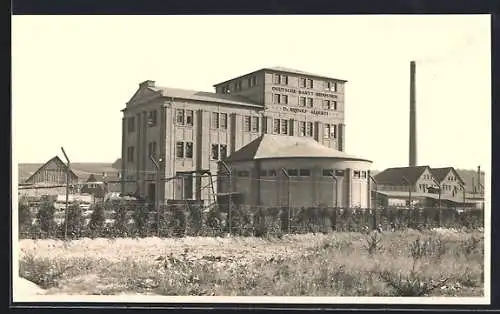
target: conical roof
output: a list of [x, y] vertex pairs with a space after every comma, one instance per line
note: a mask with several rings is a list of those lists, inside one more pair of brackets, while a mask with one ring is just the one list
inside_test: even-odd
[[308, 137], [287, 136], [268, 134], [263, 134], [258, 138], [243, 147], [229, 156], [226, 160], [231, 162], [234, 161], [241, 161], [262, 159], [285, 158], [333, 158], [351, 160], [359, 160], [371, 162], [370, 160], [350, 155], [332, 148], [327, 147], [319, 143], [312, 138]]

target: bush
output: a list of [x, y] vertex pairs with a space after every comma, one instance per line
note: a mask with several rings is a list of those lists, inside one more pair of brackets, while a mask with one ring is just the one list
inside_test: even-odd
[[44, 232], [48, 233], [49, 235], [53, 234], [57, 226], [54, 220], [54, 216], [56, 210], [52, 202], [46, 200], [44, 201], [43, 201], [37, 214], [37, 218], [39, 222], [40, 229]]
[[31, 227], [32, 223], [32, 219], [30, 210], [28, 205], [24, 202], [19, 202], [18, 209], [18, 219], [19, 233], [23, 233], [28, 231]]
[[100, 204], [96, 204], [93, 209], [93, 211], [91, 215], [89, 224], [88, 226], [90, 230], [91, 230], [93, 235], [98, 234], [100, 234], [104, 226], [105, 220], [104, 207]]
[[67, 216], [67, 233], [71, 238], [79, 237], [81, 233], [83, 227], [83, 223], [84, 219], [82, 215], [82, 210], [79, 203], [78, 202], [74, 202], [70, 207], [69, 205]]

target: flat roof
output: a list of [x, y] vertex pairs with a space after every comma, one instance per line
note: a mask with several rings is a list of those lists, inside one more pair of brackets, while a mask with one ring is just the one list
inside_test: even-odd
[[295, 69], [277, 66], [273, 67], [267, 67], [248, 73], [230, 79], [216, 84], [212, 86], [216, 87], [219, 86], [233, 80], [238, 79], [242, 77], [264, 71], [270, 71], [286, 73], [297, 74], [305, 76], [313, 77], [332, 80], [335, 81], [343, 82], [347, 82], [347, 80], [335, 78], [324, 75], [313, 73]]

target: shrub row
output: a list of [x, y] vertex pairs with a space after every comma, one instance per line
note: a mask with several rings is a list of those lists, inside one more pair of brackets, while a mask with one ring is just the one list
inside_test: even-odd
[[[19, 224], [20, 236], [24, 238], [43, 237], [64, 237], [65, 233], [71, 238], [86, 237], [120, 237], [135, 236], [140, 237], [156, 235], [163, 237], [202, 236], [214, 236], [227, 234], [231, 228], [231, 234], [243, 236], [257, 236], [278, 235], [284, 233], [298, 233], [344, 231], [359, 231], [378, 228], [386, 230], [397, 230], [407, 228], [419, 229], [439, 227], [476, 229], [483, 226], [483, 213], [480, 209], [459, 213], [452, 209], [402, 209], [388, 208], [375, 210], [365, 209], [349, 209], [312, 207], [306, 208], [271, 208], [244, 206], [233, 206], [229, 217], [227, 210], [222, 207], [203, 208], [195, 205], [187, 206], [162, 206], [159, 215], [148, 204], [124, 202], [100, 203], [93, 205], [90, 220], [86, 225], [79, 204], [73, 204], [68, 210], [67, 216], [68, 222], [66, 231], [64, 223], [58, 224], [55, 220], [56, 211], [50, 202], [42, 202], [35, 217], [25, 203], [19, 203]], [[112, 224], [106, 222], [106, 217], [115, 220]], [[33, 224], [33, 218], [37, 219], [37, 223]]]

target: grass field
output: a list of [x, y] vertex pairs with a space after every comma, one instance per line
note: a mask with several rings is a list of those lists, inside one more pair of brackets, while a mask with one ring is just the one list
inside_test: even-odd
[[39, 285], [46, 290], [46, 294], [110, 295], [124, 293], [138, 293], [159, 295], [276, 296], [482, 296], [484, 282], [483, 259], [483, 233], [466, 233], [446, 231], [417, 231], [409, 230], [402, 232], [387, 232], [374, 236], [358, 233], [344, 233], [293, 235], [276, 238], [191, 238], [169, 239], [150, 238], [140, 239], [84, 239], [67, 242], [54, 240], [20, 240], [19, 275]]

